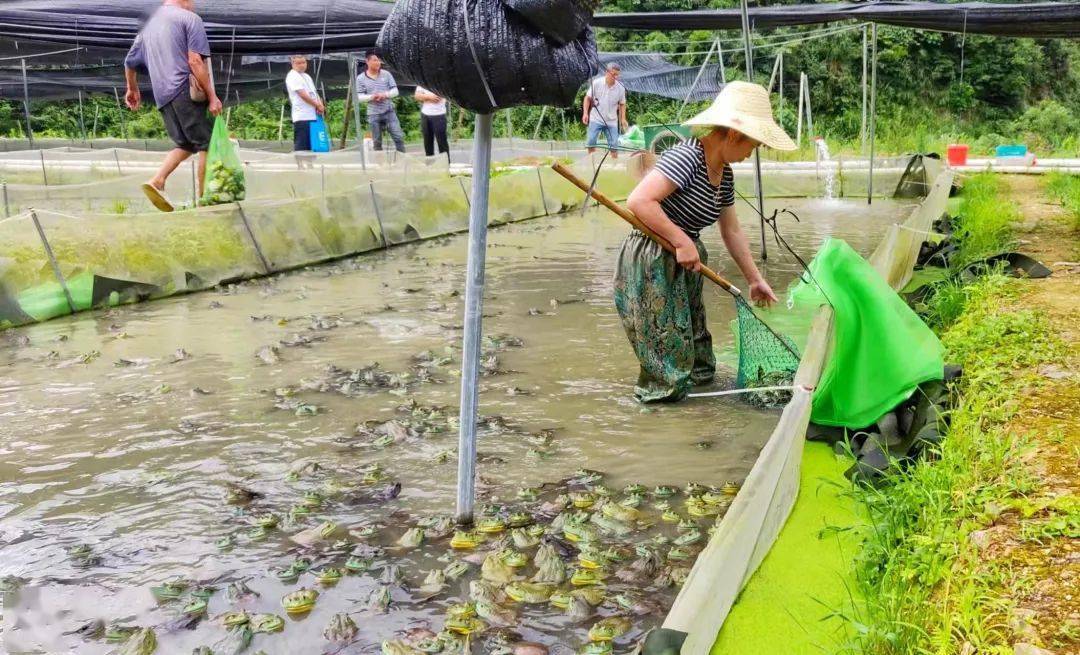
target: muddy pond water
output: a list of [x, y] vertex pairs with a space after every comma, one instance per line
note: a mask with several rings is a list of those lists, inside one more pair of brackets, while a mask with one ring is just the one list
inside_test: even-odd
[[[445, 537], [411, 549], [394, 544], [418, 519], [453, 513], [457, 400], [466, 238], [457, 235], [202, 293], [56, 320], [0, 334], [0, 575], [23, 578], [22, 591], [8, 594], [3, 626], [8, 652], [110, 652], [116, 645], [65, 634], [94, 618], [156, 628], [159, 653], [189, 653], [200, 644], [213, 647], [227, 632], [213, 617], [235, 609], [284, 615], [280, 598], [301, 586], [322, 589], [314, 611], [288, 621], [283, 633], [255, 635], [249, 653], [378, 652], [381, 642], [418, 626], [440, 631], [447, 605], [466, 600], [479, 565], [427, 602], [418, 591], [428, 571], [445, 567], [451, 550]], [[559, 482], [583, 468], [605, 472], [603, 483], [621, 500], [624, 485], [720, 484], [743, 479], [779, 416], [727, 397], [644, 408], [631, 399], [637, 368], [611, 301], [611, 279], [616, 252], [627, 229], [611, 214], [594, 212], [538, 219], [496, 229], [489, 234], [484, 333], [495, 336], [479, 402], [486, 421], [479, 444], [482, 501], [535, 510], [561, 490], [546, 487], [540, 500], [527, 506], [517, 498], [519, 488]], [[808, 260], [826, 236], [840, 236], [866, 255], [876, 244], [886, 226], [905, 217], [909, 204], [787, 199], [769, 203], [794, 209], [803, 221], [782, 221], [785, 236]], [[633, 629], [614, 643], [618, 653], [661, 620], [678, 589], [610, 578], [606, 601], [581, 622], [548, 604], [517, 605], [516, 633], [565, 653], [580, 648], [594, 620], [620, 611], [610, 599], [620, 591], [647, 592], [658, 607], [632, 618]], [[339, 525], [332, 541], [361, 542], [358, 527], [375, 526], [368, 542], [385, 547], [366, 573], [347, 575], [334, 586], [320, 587], [310, 572], [284, 583], [268, 571], [308, 556], [314, 569], [344, 564], [349, 546], [301, 551], [288, 535], [324, 520]], [[179, 615], [177, 603], [157, 604], [149, 589], [174, 575], [217, 587], [206, 618], [189, 630], [165, 627]], [[717, 351], [731, 350], [732, 300], [710, 289], [705, 296]], [[794, 279], [797, 265], [771, 242], [767, 275], [779, 293]], [[344, 649], [322, 635], [337, 612], [348, 612], [360, 629]], [[391, 601], [385, 612], [368, 605], [388, 565], [399, 565], [404, 580], [390, 583]], [[741, 281], [723, 249], [717, 230], [704, 235], [717, 271]], [[391, 388], [366, 389], [357, 370], [376, 362], [391, 375]], [[411, 414], [397, 409], [415, 403], [426, 407], [449, 406], [446, 415], [417, 428]], [[646, 535], [678, 536], [674, 525], [661, 524], [612, 541], [629, 549]], [[236, 483], [260, 496], [247, 505], [226, 503], [226, 483]], [[252, 533], [252, 519], [271, 511], [284, 523], [264, 536]], [[289, 523], [291, 509], [314, 490], [325, 500]], [[239, 579], [260, 595], [229, 600], [224, 589]], [[379, 463], [386, 479], [362, 486], [363, 466]], [[368, 497], [400, 481], [400, 496], [384, 501]], [[758, 227], [747, 211], [742, 220], [758, 251]], [[647, 495], [642, 516], [660, 517]], [[418, 380], [415, 357], [428, 362]], [[671, 507], [685, 516], [680, 496]], [[713, 519], [700, 520], [703, 534]]]

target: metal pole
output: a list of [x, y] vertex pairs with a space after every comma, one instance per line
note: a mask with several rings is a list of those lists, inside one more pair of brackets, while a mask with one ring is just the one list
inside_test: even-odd
[[796, 142], [797, 146], [801, 148], [802, 129], [804, 112], [804, 100], [805, 96], [804, 91], [805, 77], [805, 73], [800, 73], [799, 82], [798, 98], [797, 119]]
[[809, 86], [808, 76], [804, 87], [804, 91], [806, 96], [805, 105], [808, 137], [811, 141], [814, 137], [814, 132], [812, 120], [811, 97]]
[[10, 211], [9, 202], [7, 182], [2, 182], [4, 183], [0, 183], [0, 187], [2, 187], [2, 191], [4, 210], [5, 218], [10, 216]]
[[876, 91], [877, 69], [877, 27], [875, 22], [871, 27], [871, 75], [870, 98], [869, 151], [869, 161], [867, 193], [868, 204], [872, 204], [875, 141], [876, 119]]
[[771, 93], [778, 74], [779, 67], [781, 59], [782, 53], [778, 52], [776, 56], [770, 77], [768, 85], [767, 90]]
[[87, 135], [85, 123], [83, 99], [82, 91], [80, 89], [78, 93], [79, 121], [80, 133], [83, 141], [87, 141]]
[[113, 147], [114, 161], [115, 161], [119, 176], [123, 175], [117, 149]]
[[784, 106], [784, 96], [783, 89], [784, 85], [783, 78], [783, 51], [781, 51], [779, 55], [780, 58], [778, 74], [778, 112], [780, 119], [781, 127], [783, 126]]
[[128, 140], [128, 134], [126, 126], [126, 117], [124, 111], [124, 107], [120, 101], [119, 95], [116, 87], [113, 87], [114, 97], [120, 111], [120, 115], [122, 126], [122, 135], [126, 143]]
[[39, 150], [39, 155], [43, 177], [43, 184], [48, 187], [48, 182], [47, 173], [44, 154], [43, 150]]
[[[761, 251], [762, 261], [767, 261], [767, 249], [765, 228], [763, 190], [761, 170], [760, 149], [754, 149], [755, 184], [757, 193], [761, 243]], [[753, 83], [753, 61], [750, 26], [747, 0], [742, 0], [741, 4], [742, 16], [742, 24], [746, 65], [747, 81]]]
[[862, 74], [861, 78], [862, 100], [862, 106], [860, 134], [860, 154], [866, 153], [867, 130], [868, 100], [867, 77], [867, 54], [868, 42], [867, 27], [864, 25], [862, 37]]
[[714, 39], [701, 66], [698, 71], [690, 88], [687, 92], [676, 115], [676, 120], [679, 120], [700, 80], [715, 49], [719, 47], [718, 39]]
[[50, 263], [56, 278], [64, 294], [67, 303], [72, 314], [76, 312], [76, 307], [70, 292], [55, 256], [47, 239], [42, 226], [35, 211], [31, 208], [30, 213], [31, 218]]
[[198, 200], [196, 164], [193, 158], [190, 163], [191, 177], [192, 206], [193, 208], [197, 206]]
[[286, 107], [287, 103], [283, 103], [280, 114], [279, 119], [279, 124], [278, 135], [277, 139], [280, 143], [283, 139], [283, 125]]
[[[360, 111], [360, 103], [354, 98], [353, 106], [354, 120], [356, 127], [356, 138], [360, 153], [360, 158], [363, 170], [367, 172], [366, 161], [366, 155], [364, 145], [364, 133], [362, 127]], [[358, 91], [358, 86], [356, 82], [359, 74], [357, 62], [354, 55], [350, 54], [349, 57], [350, 69], [349, 73], [353, 80], [354, 88]]]
[[[721, 77], [721, 81], [724, 86], [727, 82], [726, 77], [726, 70], [723, 58], [723, 51], [722, 47], [718, 47], [717, 54]], [[719, 39], [717, 39], [717, 43], [719, 44]]]
[[25, 58], [20, 59], [21, 64], [24, 99], [23, 101], [26, 126], [26, 131], [30, 149], [34, 149], [34, 141], [31, 122], [30, 102], [29, 98], [26, 62]]
[[541, 114], [536, 124], [532, 138], [533, 141], [537, 141], [541, 127], [546, 113], [547, 105], [542, 106]]
[[380, 208], [374, 186], [374, 181], [369, 181], [369, 185], [373, 207], [380, 232], [380, 236], [384, 250], [389, 244], [385, 229], [381, 217]]
[[456, 518], [459, 524], [470, 525], [473, 521], [475, 493], [476, 432], [478, 401], [478, 367], [480, 352], [488, 211], [488, 198], [490, 177], [492, 114], [476, 114], [474, 134], [473, 171], [473, 191], [470, 209], [469, 240], [467, 268], [459, 425], [459, 455]]
[[507, 128], [507, 133], [509, 144], [510, 149], [513, 150], [513, 133], [512, 112], [512, 108], [507, 108], [505, 111], [506, 122]]
[[95, 101], [94, 108], [95, 110], [93, 124], [90, 137], [91, 145], [91, 149], [93, 146], [93, 142], [96, 138], [96, 131], [98, 123], [100, 109], [100, 105]]

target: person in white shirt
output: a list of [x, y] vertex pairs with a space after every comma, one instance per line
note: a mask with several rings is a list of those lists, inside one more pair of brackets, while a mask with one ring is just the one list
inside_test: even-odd
[[596, 150], [598, 134], [603, 133], [610, 153], [613, 158], [617, 156], [616, 148], [621, 128], [624, 132], [628, 126], [626, 115], [626, 90], [619, 80], [621, 69], [619, 65], [613, 62], [607, 65], [604, 76], [596, 78], [592, 81], [584, 99], [582, 122], [587, 126], [587, 149], [590, 154]]
[[447, 102], [444, 98], [418, 85], [415, 91], [415, 97], [421, 104], [421, 129], [426, 157], [433, 157], [435, 142], [437, 141], [439, 154], [446, 153], [449, 160], [449, 149], [447, 135]]
[[318, 97], [313, 80], [306, 72], [307, 68], [307, 58], [303, 55], [294, 55], [290, 58], [292, 67], [285, 80], [291, 107], [291, 117], [294, 127], [294, 151], [311, 151], [310, 126], [317, 116], [325, 114], [325, 107], [323, 101]]

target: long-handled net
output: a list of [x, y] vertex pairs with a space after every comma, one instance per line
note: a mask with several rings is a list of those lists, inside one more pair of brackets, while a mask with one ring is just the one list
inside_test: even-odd
[[[737, 287], [703, 264], [700, 273], [733, 296], [736, 307], [735, 335], [738, 346], [738, 366], [736, 382], [741, 389], [756, 389], [745, 396], [750, 403], [763, 406], [778, 406], [786, 403], [800, 359], [796, 346], [790, 339], [779, 334], [758, 316]], [[560, 163], [554, 163], [553, 169], [587, 194], [670, 252], [675, 250], [668, 241], [645, 226], [638, 218], [576, 175]]]

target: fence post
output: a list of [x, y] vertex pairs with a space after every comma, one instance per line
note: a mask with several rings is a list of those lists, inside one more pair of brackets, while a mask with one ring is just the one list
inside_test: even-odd
[[260, 245], [251, 227], [240, 202], [235, 203], [243, 225], [250, 239], [257, 254], [264, 271], [264, 275], [268, 275], [272, 273], [273, 269], [263, 253]]
[[380, 235], [384, 249], [390, 245], [388, 239], [382, 219], [381, 212], [374, 186], [374, 181], [369, 181], [369, 186], [374, 210], [378, 226], [380, 231]]
[[[760, 219], [760, 232], [762, 255], [762, 261], [767, 261], [767, 250], [765, 228], [763, 190], [760, 149], [754, 149], [754, 160], [755, 182], [757, 194], [759, 219]], [[748, 10], [748, 0], [742, 0], [741, 4], [742, 22], [746, 67], [747, 81], [753, 83], [753, 60], [752, 55], [751, 32]]]
[[123, 175], [120, 162], [118, 155], [117, 149], [113, 148], [114, 159], [115, 161], [118, 172], [118, 175], [122, 176]]
[[872, 47], [871, 54], [871, 78], [870, 101], [869, 146], [869, 160], [867, 192], [868, 205], [872, 203], [875, 143], [876, 121], [876, 91], [877, 69], [877, 23], [872, 23], [871, 28]]
[[550, 214], [546, 201], [546, 196], [542, 179], [539, 166], [535, 169], [537, 174], [541, 198], [545, 216], [549, 216]]
[[0, 185], [2, 188], [3, 203], [4, 207], [5, 217], [10, 217], [10, 213], [8, 191], [7, 183], [3, 181]]
[[44, 154], [43, 150], [38, 150], [43, 176], [43, 182], [44, 186], [48, 186], [48, 182], [46, 166], [45, 161]]
[[23, 93], [24, 97], [23, 102], [27, 136], [30, 150], [34, 149], [34, 141], [31, 122], [30, 102], [29, 98], [26, 62], [25, 58], [20, 59], [23, 85]]
[[47, 256], [49, 260], [55, 276], [65, 296], [71, 314], [76, 312], [75, 304], [66, 283], [54, 254], [44, 232], [43, 228], [34, 209], [30, 209], [30, 214], [31, 218]]

